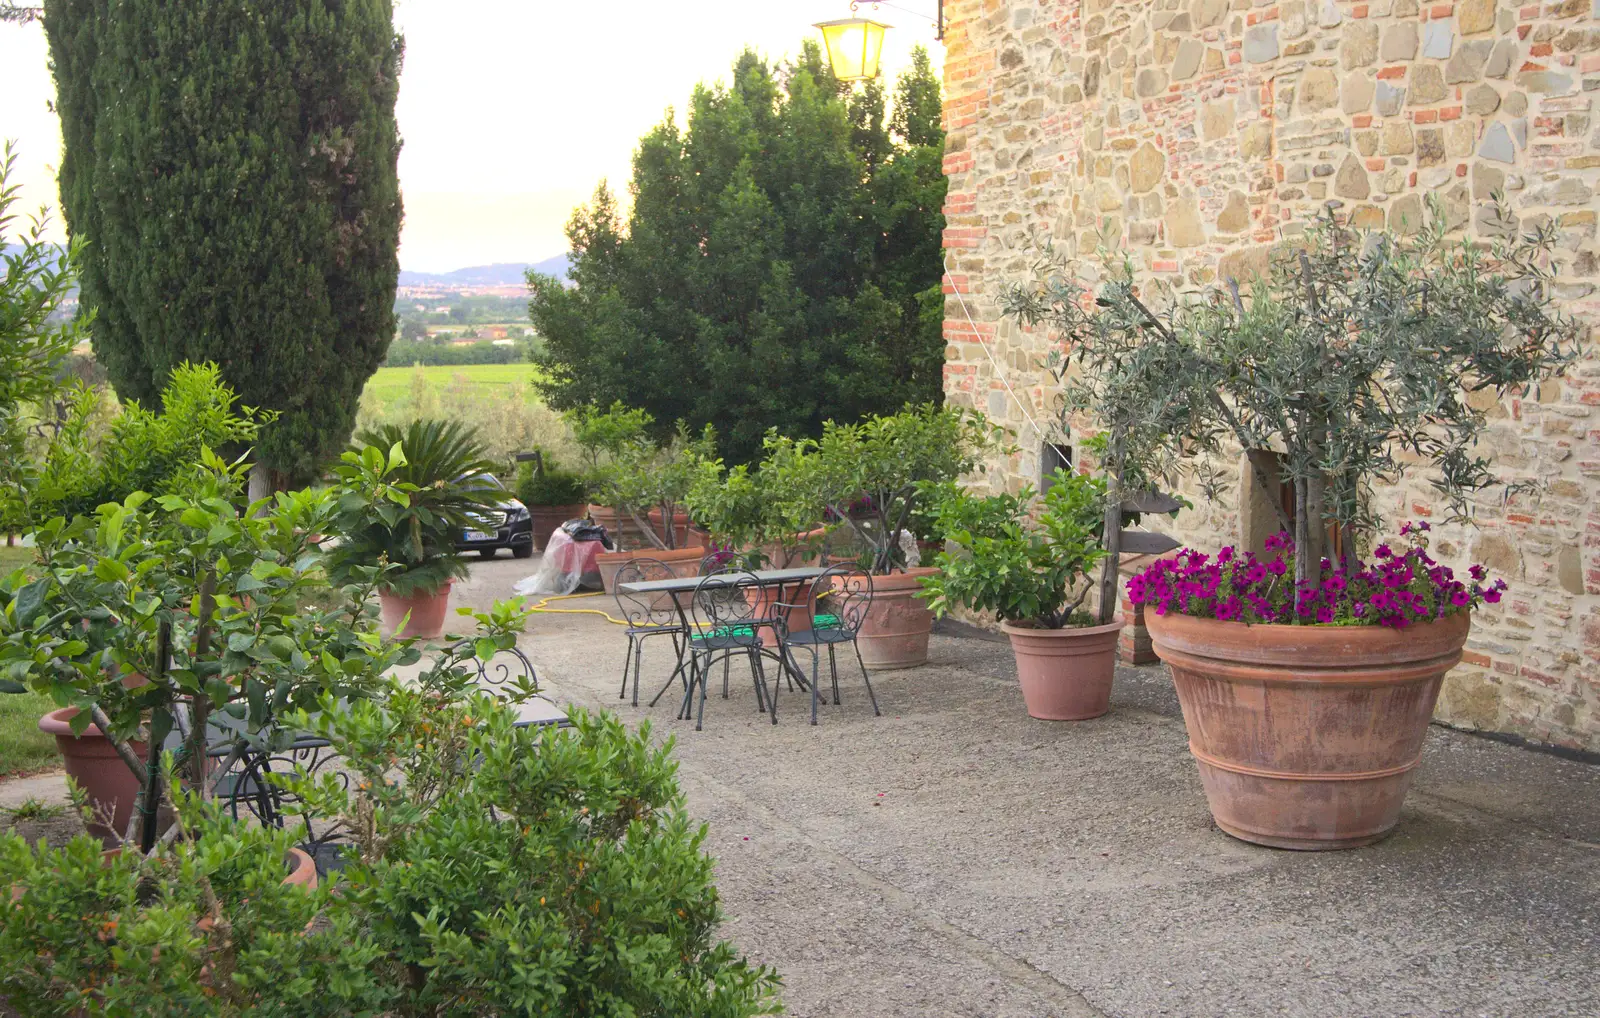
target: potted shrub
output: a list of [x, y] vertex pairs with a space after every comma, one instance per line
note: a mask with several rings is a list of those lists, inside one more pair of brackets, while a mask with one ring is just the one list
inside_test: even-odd
[[[564, 415], [585, 458], [585, 483], [591, 495], [603, 499], [615, 463], [641, 446], [651, 447], [650, 431], [655, 419], [645, 410], [629, 408], [619, 401], [604, 410], [592, 405], [569, 411]], [[609, 504], [591, 503], [588, 507], [588, 517], [606, 529], [615, 550], [644, 546], [646, 539], [628, 514]]]
[[934, 509], [939, 530], [955, 548], [939, 553], [937, 570], [921, 579], [930, 609], [939, 617], [955, 605], [994, 615], [1011, 641], [1025, 704], [1031, 717], [1049, 720], [1080, 720], [1099, 716], [1109, 710], [1121, 617], [1105, 622], [1081, 608], [1094, 590], [1088, 574], [1105, 553], [1098, 540], [1105, 483], [1059, 470], [1035, 509], [1033, 491], [977, 498], [952, 484], [944, 486]]
[[1420, 541], [1402, 551], [1372, 542], [1381, 529], [1373, 486], [1422, 472], [1438, 493], [1440, 519], [1468, 524], [1473, 494], [1499, 482], [1476, 444], [1486, 425], [1485, 407], [1560, 370], [1585, 330], [1555, 309], [1546, 279], [1553, 224], [1484, 247], [1450, 239], [1446, 219], [1434, 204], [1426, 227], [1411, 237], [1358, 234], [1329, 214], [1306, 233], [1301, 247], [1276, 257], [1271, 276], [1173, 303], [1159, 317], [1148, 310], [1125, 277], [1106, 287], [1098, 298], [1132, 328], [1084, 340], [1120, 343], [1142, 368], [1186, 380], [1190, 396], [1165, 415], [1175, 451], [1214, 456], [1226, 440], [1245, 450], [1277, 450], [1293, 494], [1291, 515], [1276, 504], [1285, 529], [1263, 561], [1226, 549], [1214, 556], [1187, 550], [1174, 562], [1156, 564], [1130, 583], [1130, 597], [1145, 605], [1154, 647], [1172, 670], [1213, 815], [1221, 828], [1245, 840], [1288, 848], [1342, 848], [1371, 843], [1392, 829], [1414, 773], [1443, 674], [1460, 659], [1474, 605], [1500, 596], [1475, 567], [1469, 583], [1430, 559]]
[[456, 538], [473, 524], [473, 512], [493, 511], [500, 489], [478, 479], [494, 471], [472, 429], [453, 421], [419, 420], [406, 426], [386, 425], [357, 434], [360, 451], [345, 454], [333, 473], [346, 485], [385, 483], [394, 497], [378, 501], [352, 500], [333, 526], [342, 540], [329, 559], [335, 580], [342, 582], [359, 569], [386, 566], [378, 590], [385, 632], [405, 638], [432, 639], [442, 635], [453, 580], [467, 576], [467, 563], [456, 550]]
[[672, 440], [662, 447], [643, 439], [623, 447], [606, 470], [599, 490], [604, 500], [630, 521], [644, 540], [641, 546], [625, 547], [597, 556], [605, 589], [609, 592], [616, 570], [629, 559], [641, 554], [661, 561], [680, 575], [694, 575], [707, 548], [689, 542], [689, 519], [684, 503], [703, 464], [714, 460], [714, 431], [709, 425], [699, 437], [691, 436], [681, 422]]
[[851, 533], [864, 567], [873, 573], [873, 597], [857, 640], [862, 659], [872, 669], [915, 667], [925, 663], [933, 615], [918, 595], [921, 579], [937, 567], [908, 567], [907, 545], [915, 549], [915, 538], [908, 526], [924, 483], [950, 481], [978, 469], [983, 454], [997, 446], [999, 432], [973, 411], [929, 405], [907, 408], [896, 415], [867, 417], [854, 424], [825, 423], [820, 439], [769, 438], [766, 471], [771, 469], [788, 491], [786, 499], [809, 515], [826, 516]]
[[562, 468], [548, 453], [543, 453], [538, 470], [532, 463], [523, 463], [519, 469], [516, 492], [518, 497], [528, 508], [532, 521], [535, 548], [542, 550], [550, 534], [568, 520], [584, 517], [586, 510], [587, 484], [580, 473]]
[[406, 648], [379, 643], [366, 601], [382, 572], [376, 567], [355, 575], [341, 591], [330, 588], [316, 543], [344, 508], [399, 496], [379, 481], [278, 494], [240, 514], [235, 507], [247, 467], [223, 462], [205, 449], [189, 491], [153, 498], [142, 492], [100, 507], [93, 517], [57, 518], [36, 530], [37, 563], [33, 574], [0, 578], [0, 678], [7, 692], [29, 687], [63, 705], [40, 726], [56, 731], [69, 773], [84, 787], [94, 814], [92, 829], [110, 845], [133, 838], [143, 851], [154, 845], [164, 796], [158, 760], [143, 749], [164, 744], [173, 732], [185, 733], [176, 763], [202, 797], [207, 793], [206, 728], [210, 716], [225, 711], [242, 730], [235, 752], [281, 750], [288, 741], [273, 719], [283, 711], [314, 702], [319, 692], [355, 699], [381, 686], [382, 672], [407, 657]]

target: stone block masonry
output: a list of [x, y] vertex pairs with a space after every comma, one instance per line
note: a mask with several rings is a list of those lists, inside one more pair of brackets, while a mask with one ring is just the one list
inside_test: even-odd
[[[1423, 218], [1425, 196], [1437, 195], [1452, 225], [1481, 240], [1509, 227], [1489, 215], [1489, 194], [1504, 192], [1518, 228], [1554, 221], [1560, 236], [1553, 266], [1556, 291], [1574, 315], [1600, 321], [1597, 187], [1600, 183], [1600, 0], [1515, 4], [1494, 0], [1430, 3], [1414, 0], [946, 0], [947, 248], [945, 389], [951, 402], [980, 408], [1018, 432], [1020, 449], [990, 467], [1013, 488], [1038, 481], [1041, 427], [1053, 419], [1054, 385], [1044, 368], [1049, 338], [1000, 319], [995, 299], [1008, 283], [1027, 280], [1045, 245], [1092, 266], [1100, 249], [1128, 255], [1148, 284], [1187, 289], [1263, 270], [1272, 244], [1291, 239], [1331, 200], [1363, 227], [1414, 230]], [[1465, 662], [1448, 677], [1437, 717], [1454, 725], [1506, 732], [1572, 749], [1600, 749], [1600, 359], [1590, 352], [1557, 384], [1483, 408], [1495, 421], [1485, 440], [1505, 480], [1539, 479], [1541, 496], [1480, 503], [1477, 527], [1440, 526], [1434, 550], [1457, 568], [1480, 560], [1511, 583], [1510, 597], [1478, 613]], [[1231, 497], [1210, 504], [1197, 497], [1173, 527], [1177, 537], [1206, 548], [1239, 540], [1244, 522]], [[1434, 508], [1425, 477], [1378, 493], [1385, 519], [1427, 518]]]

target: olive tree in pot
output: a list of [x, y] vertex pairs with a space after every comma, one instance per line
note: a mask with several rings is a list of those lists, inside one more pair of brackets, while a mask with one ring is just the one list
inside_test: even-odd
[[[1440, 519], [1470, 524], [1474, 493], [1501, 483], [1478, 445], [1492, 401], [1520, 393], [1563, 368], [1587, 330], [1554, 307], [1548, 273], [1553, 225], [1519, 235], [1512, 225], [1491, 245], [1455, 239], [1436, 204], [1424, 229], [1410, 237], [1359, 234], [1329, 213], [1306, 234], [1303, 245], [1276, 258], [1270, 278], [1238, 282], [1152, 314], [1123, 279], [1100, 294], [1126, 318], [1145, 322], [1136, 340], [1165, 350], [1157, 362], [1193, 381], [1194, 415], [1172, 440], [1185, 450], [1214, 454], [1228, 443], [1249, 450], [1276, 450], [1296, 495], [1264, 559], [1226, 547], [1214, 556], [1189, 550], [1131, 580], [1130, 598], [1147, 606], [1154, 647], [1172, 669], [1213, 815], [1222, 829], [1251, 842], [1300, 849], [1351, 848], [1378, 840], [1392, 829], [1420, 759], [1422, 742], [1445, 671], [1459, 661], [1475, 605], [1499, 598], [1503, 582], [1487, 586], [1480, 566], [1464, 579], [1428, 556], [1425, 525], [1402, 527], [1409, 547], [1369, 546], [1381, 529], [1373, 487], [1421, 471], [1438, 493]], [[1497, 201], [1489, 214], [1512, 222]]]
[[937, 568], [911, 564], [916, 543], [909, 526], [924, 483], [953, 481], [980, 468], [984, 455], [999, 446], [1000, 431], [975, 412], [960, 408], [928, 405], [906, 408], [896, 415], [867, 417], [854, 424], [826, 423], [819, 439], [770, 438], [766, 469], [774, 470], [795, 504], [818, 509], [850, 532], [861, 551], [861, 563], [874, 574], [872, 601], [857, 639], [862, 658], [873, 669], [914, 667], [926, 663], [932, 613], [917, 597], [921, 578]]
[[614, 550], [644, 546], [648, 541], [628, 513], [613, 505], [605, 503], [610, 475], [618, 461], [642, 448], [654, 448], [650, 433], [655, 423], [653, 416], [646, 411], [627, 407], [619, 400], [606, 409], [591, 405], [568, 411], [564, 416], [585, 458], [584, 477], [589, 496], [602, 501], [587, 505], [589, 519], [605, 528]]
[[1048, 720], [1081, 720], [1099, 716], [1108, 710], [1122, 618], [1102, 621], [1081, 608], [1095, 589], [1089, 579], [1092, 568], [1107, 554], [1098, 539], [1105, 489], [1104, 482], [1058, 469], [1047, 492], [1035, 504], [1034, 491], [978, 497], [952, 483], [928, 489], [939, 529], [954, 549], [940, 552], [937, 571], [922, 578], [923, 594], [935, 615], [942, 616], [954, 605], [994, 615], [1012, 644], [1025, 703], [1030, 716]]
[[382, 484], [387, 496], [380, 499], [344, 499], [333, 530], [341, 539], [328, 564], [336, 581], [344, 582], [364, 569], [384, 567], [378, 591], [385, 631], [405, 638], [434, 639], [443, 633], [452, 582], [468, 574], [465, 559], [455, 550], [462, 531], [477, 525], [475, 515], [495, 513], [501, 490], [482, 479], [497, 467], [486, 458], [473, 430], [454, 421], [418, 420], [405, 427], [386, 425], [357, 434], [358, 451], [346, 452], [333, 472], [342, 484], [360, 487]]

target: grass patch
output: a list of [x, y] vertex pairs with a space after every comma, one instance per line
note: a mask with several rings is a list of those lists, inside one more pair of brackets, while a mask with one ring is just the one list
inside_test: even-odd
[[363, 397], [385, 410], [393, 409], [412, 395], [414, 377], [419, 370], [433, 389], [459, 388], [491, 394], [510, 385], [519, 383], [526, 386], [529, 402], [538, 402], [530, 384], [540, 373], [532, 363], [407, 367], [393, 366], [380, 368], [367, 383]]
[[30, 692], [18, 694], [0, 694], [0, 777], [58, 766], [59, 761], [54, 738], [38, 730], [39, 718], [56, 707], [49, 697]]
[[[0, 777], [22, 772], [57, 766], [59, 759], [53, 738], [38, 730], [37, 723], [40, 717], [54, 708], [55, 704], [49, 697], [29, 692], [18, 694], [0, 694]], [[7, 547], [0, 543], [0, 575], [8, 574], [18, 568], [28, 566], [33, 560], [34, 549], [26, 547]]]

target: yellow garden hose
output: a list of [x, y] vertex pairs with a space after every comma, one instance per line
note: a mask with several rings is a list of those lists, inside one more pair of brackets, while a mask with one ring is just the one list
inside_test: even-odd
[[612, 624], [627, 625], [625, 621], [616, 619], [603, 610], [588, 608], [572, 609], [552, 608], [546, 607], [550, 602], [601, 596], [603, 592], [587, 592], [567, 595], [553, 595], [545, 598], [527, 610], [536, 613], [567, 614], [586, 614], [599, 615]]

